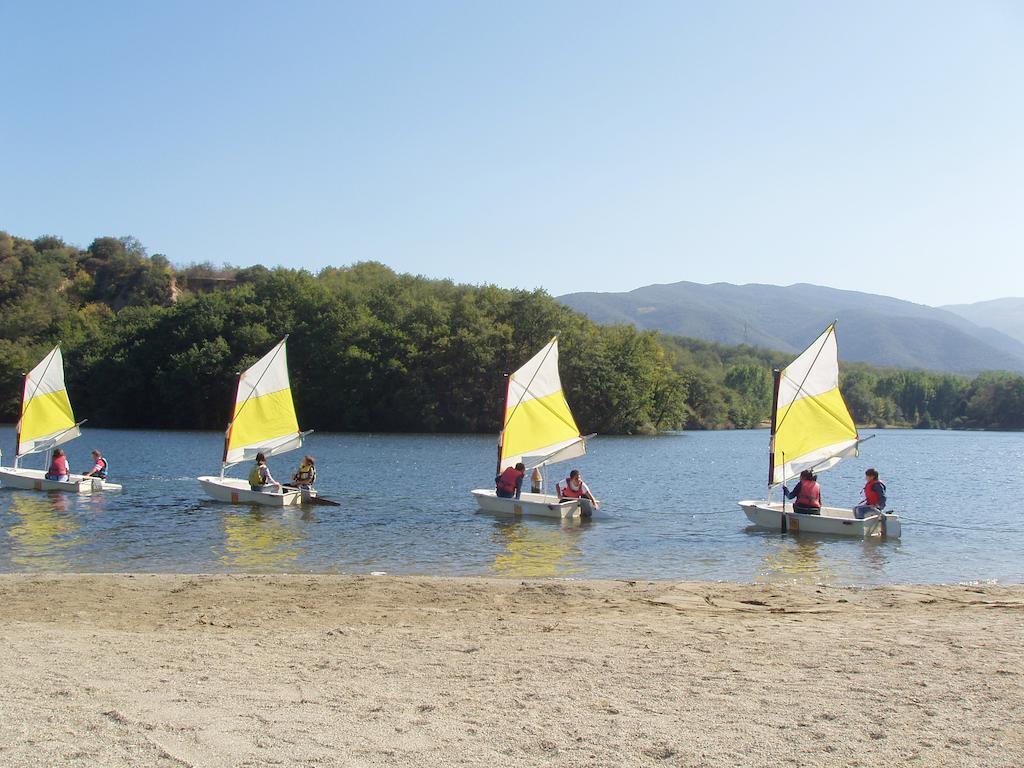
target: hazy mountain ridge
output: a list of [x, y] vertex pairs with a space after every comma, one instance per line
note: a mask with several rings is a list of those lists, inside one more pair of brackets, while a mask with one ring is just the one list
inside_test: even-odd
[[968, 304], [948, 305], [940, 308], [962, 317], [979, 326], [995, 330], [1024, 343], [1024, 298], [1012, 297]]
[[838, 320], [841, 358], [879, 365], [973, 374], [986, 370], [1024, 371], [1024, 342], [994, 328], [980, 326], [960, 313], [860, 291], [848, 291], [801, 283], [784, 287], [760, 284], [737, 285], [725, 283], [707, 285], [685, 282], [646, 286], [624, 293], [576, 293], [560, 296], [558, 300], [601, 323], [625, 322], [644, 328], [726, 344], [744, 343], [788, 352], [800, 352], [833, 318]]

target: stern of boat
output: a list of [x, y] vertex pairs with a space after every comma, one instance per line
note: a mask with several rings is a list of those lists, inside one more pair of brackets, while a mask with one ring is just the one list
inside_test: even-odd
[[885, 536], [889, 538], [901, 538], [901, 521], [899, 516], [894, 513], [885, 513], [886, 526], [885, 524]]

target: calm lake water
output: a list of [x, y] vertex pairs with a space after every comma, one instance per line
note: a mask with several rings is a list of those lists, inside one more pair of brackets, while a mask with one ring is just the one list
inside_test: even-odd
[[[1024, 434], [880, 430], [862, 448], [862, 456], [820, 476], [825, 503], [847, 506], [859, 501], [865, 467], [876, 466], [889, 488], [890, 505], [905, 516], [902, 540], [872, 541], [782, 535], [751, 530], [736, 501], [763, 497], [768, 433], [764, 431], [701, 432], [653, 437], [600, 437], [590, 442], [590, 454], [576, 462], [611, 518], [573, 524], [537, 519], [510, 520], [478, 513], [469, 490], [492, 482], [496, 439], [489, 436], [312, 434], [306, 448], [317, 457], [321, 493], [342, 506], [276, 511], [217, 503], [204, 497], [194, 477], [218, 472], [223, 437], [220, 433], [92, 430], [66, 447], [73, 471], [86, 469], [91, 447], [103, 449], [124, 491], [81, 497], [0, 489], [0, 572], [269, 572], [370, 573], [536, 577], [809, 582], [860, 585], [895, 583], [1024, 582]], [[300, 456], [296, 452], [271, 460], [276, 477], [288, 479]], [[6, 464], [14, 443], [13, 428], [0, 428]], [[564, 466], [549, 469], [549, 485], [568, 472]]]

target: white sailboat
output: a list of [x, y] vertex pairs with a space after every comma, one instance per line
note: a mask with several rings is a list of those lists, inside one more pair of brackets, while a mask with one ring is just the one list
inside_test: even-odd
[[254, 504], [277, 507], [297, 505], [317, 496], [315, 490], [301, 490], [285, 486], [279, 491], [254, 490], [246, 479], [225, 476], [225, 470], [242, 462], [253, 462], [259, 452], [269, 458], [301, 447], [304, 437], [313, 430], [300, 432], [292, 398], [288, 373], [285, 336], [271, 351], [239, 376], [232, 417], [225, 433], [225, 447], [219, 476], [200, 476], [198, 480], [204, 491], [217, 500], [231, 503]]
[[819, 472], [835, 466], [844, 457], [857, 456], [861, 439], [839, 389], [838, 348], [834, 322], [798, 357], [783, 370], [775, 370], [769, 460], [768, 501], [745, 500], [738, 502], [748, 518], [755, 526], [794, 533], [811, 533], [863, 537], [900, 537], [901, 531], [900, 518], [889, 512], [871, 514], [859, 520], [850, 508], [822, 507], [819, 515], [794, 512], [783, 497], [781, 503], [770, 500], [772, 487], [798, 478], [801, 470], [810, 469]]
[[16, 429], [17, 433], [15, 458], [12, 467], [0, 467], [0, 479], [5, 487], [42, 491], [61, 491], [75, 493], [88, 493], [101, 490], [120, 490], [121, 486], [102, 479], [71, 474], [67, 481], [50, 480], [45, 477], [48, 469], [30, 469], [20, 466], [21, 459], [30, 454], [43, 453], [48, 468], [53, 449], [80, 436], [80, 422], [76, 422], [66, 387], [62, 354], [58, 344], [25, 377], [20, 416]]
[[[521, 461], [530, 470], [586, 454], [585, 440], [575, 422], [563, 393], [558, 367], [558, 343], [555, 337], [528, 362], [508, 377], [502, 430], [499, 434], [497, 474]], [[587, 499], [560, 500], [557, 495], [522, 492], [519, 499], [498, 497], [493, 487], [471, 491], [481, 511], [506, 514], [569, 518], [592, 514], [592, 506]]]

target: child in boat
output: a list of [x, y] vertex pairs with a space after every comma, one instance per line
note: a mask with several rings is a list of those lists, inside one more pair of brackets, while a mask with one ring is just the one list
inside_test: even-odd
[[266, 493], [281, 492], [282, 488], [281, 484], [273, 478], [267, 465], [264, 453], [259, 452], [256, 457], [256, 463], [249, 475], [248, 480], [252, 490]]
[[92, 450], [91, 455], [95, 465], [88, 471], [83, 473], [83, 476], [89, 476], [98, 478], [102, 480], [106, 480], [108, 475], [108, 465], [106, 460], [101, 454], [100, 450]]
[[886, 485], [880, 481], [877, 470], [871, 467], [865, 471], [866, 483], [863, 490], [864, 500], [858, 505], [853, 508], [854, 516], [858, 519], [864, 519], [867, 515], [879, 513], [886, 507]]
[[792, 491], [783, 486], [784, 497], [794, 500], [793, 508], [794, 512], [805, 514], [820, 514], [821, 502], [820, 486], [817, 482], [816, 476], [811, 469], [801, 470], [800, 479]]
[[[588, 515], [598, 508], [599, 504], [577, 469], [573, 469], [565, 480], [565, 485], [556, 484], [556, 489], [561, 501], [576, 499], [581, 499], [581, 507], [584, 515]], [[584, 500], [589, 503], [589, 508], [583, 504]]]
[[60, 481], [67, 481], [69, 478], [69, 471], [67, 459], [61, 447], [54, 450], [50, 467], [45, 475], [45, 479]]
[[315, 482], [316, 474], [315, 462], [313, 456], [305, 455], [297, 471], [292, 478], [292, 485], [299, 488], [311, 488]]
[[495, 478], [496, 490], [496, 496], [504, 498], [520, 498], [522, 481], [525, 476], [525, 466], [521, 461], [513, 467], [508, 467]]

